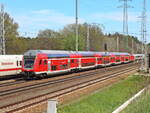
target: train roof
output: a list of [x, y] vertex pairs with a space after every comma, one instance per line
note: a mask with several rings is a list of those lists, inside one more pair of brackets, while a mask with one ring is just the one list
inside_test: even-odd
[[24, 53], [25, 56], [36, 56], [38, 54], [46, 54], [51, 57], [57, 57], [59, 55], [63, 56], [67, 56], [73, 54], [79, 54], [85, 56], [89, 56], [90, 55], [91, 56], [95, 54], [94, 52], [78, 51], [80, 52], [73, 51], [69, 51], [55, 50], [30, 50]]
[[146, 56], [143, 54], [134, 54], [134, 56]]
[[71, 55], [80, 55], [84, 57], [85, 56], [89, 56], [100, 55], [104, 56], [113, 55], [129, 55], [129, 53], [125, 53], [113, 52], [99, 52], [85, 51], [77, 51], [79, 52], [74, 51], [70, 51], [56, 50], [30, 50], [26, 52], [25, 51], [24, 56], [36, 56], [38, 54], [47, 54], [49, 58], [50, 57], [69, 57]]
[[117, 52], [110, 52], [110, 54], [119, 55], [131, 55], [129, 53]]
[[70, 52], [69, 51], [65, 51], [51, 50], [30, 50], [26, 52], [25, 51], [24, 56], [36, 56], [38, 54], [70, 54]]

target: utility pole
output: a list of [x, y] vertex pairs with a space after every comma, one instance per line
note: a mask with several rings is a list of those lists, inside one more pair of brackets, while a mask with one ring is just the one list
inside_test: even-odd
[[[133, 7], [128, 5], [128, 1], [133, 1], [131, 0], [118, 0], [123, 2], [123, 5], [119, 6], [119, 8], [123, 8], [123, 33], [124, 35], [128, 35], [128, 8], [132, 8]], [[128, 47], [128, 36], [127, 38], [127, 49]]]
[[117, 52], [119, 52], [119, 36], [117, 36]]
[[79, 49], [79, 45], [78, 32], [78, 0], [76, 0], [76, 51], [80, 50]]
[[132, 39], [132, 52], [130, 53], [134, 54], [134, 41], [132, 37], [131, 41]]
[[86, 43], [87, 47], [87, 51], [90, 51], [90, 41], [89, 37], [90, 33], [89, 35], [90, 30], [90, 26], [91, 25], [87, 24], [87, 45]]
[[4, 6], [2, 3], [0, 6], [0, 54], [5, 55], [5, 40], [4, 33], [5, 35], [4, 24]]
[[146, 6], [146, 0], [143, 0], [143, 9], [141, 19], [141, 32], [142, 46], [142, 54], [144, 54], [145, 55], [144, 60], [143, 60], [141, 65], [141, 69], [144, 69], [145, 72], [148, 72], [148, 60], [147, 55], [148, 57], [147, 50], [147, 26], [146, 28], [147, 20], [147, 16], [146, 11], [147, 13]]

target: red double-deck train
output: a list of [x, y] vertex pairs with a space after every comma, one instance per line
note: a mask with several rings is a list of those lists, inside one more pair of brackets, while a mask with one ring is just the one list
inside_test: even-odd
[[135, 59], [134, 55], [127, 53], [109, 52], [89, 52], [81, 51], [77, 52], [71, 51], [64, 51], [46, 50], [28, 50], [24, 55], [22, 69], [23, 74], [29, 77], [34, 76], [43, 76], [52, 75], [60, 73], [69, 72], [74, 71], [87, 69], [99, 67], [103, 66], [107, 66], [112, 65], [126, 63], [134, 61]]

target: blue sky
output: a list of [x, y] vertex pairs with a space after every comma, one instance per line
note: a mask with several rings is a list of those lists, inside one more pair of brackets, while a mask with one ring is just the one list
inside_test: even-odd
[[[19, 33], [22, 35], [30, 36], [34, 36], [39, 32], [37, 31], [45, 29], [47, 28], [57, 30], [57, 31], [63, 28], [65, 25], [70, 24], [75, 22], [75, 0], [0, 0], [0, 3], [3, 3], [5, 6], [5, 11], [9, 13], [19, 25]], [[122, 8], [116, 8], [122, 4], [123, 3], [118, 0], [79, 0], [79, 13], [80, 23], [84, 23], [85, 22], [90, 23], [94, 23], [103, 24], [105, 27], [104, 32], [110, 33], [117, 32], [122, 32]], [[140, 16], [142, 9], [142, 4], [143, 0], [131, 0], [133, 1], [128, 3], [135, 8], [130, 8], [129, 11], [129, 33], [136, 34], [140, 34], [140, 20], [136, 17]], [[147, 5], [148, 16], [150, 13], [150, 7]], [[148, 2], [147, 4], [150, 4], [150, 2], [147, 0]], [[149, 15], [148, 17], [148, 23], [149, 21]], [[149, 29], [149, 24], [148, 27]]]

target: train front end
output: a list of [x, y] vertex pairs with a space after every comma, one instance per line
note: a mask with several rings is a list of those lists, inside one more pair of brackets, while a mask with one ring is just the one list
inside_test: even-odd
[[35, 58], [24, 56], [23, 59], [23, 64], [22, 69], [23, 75], [28, 76], [34, 76], [35, 75], [34, 70], [34, 66]]
[[41, 53], [44, 51], [40, 50], [31, 50], [27, 51], [24, 55], [23, 60], [22, 70], [23, 74], [25, 77], [30, 77], [28, 78], [33, 77], [42, 77], [47, 76], [48, 66], [48, 59], [47, 54]]
[[23, 57], [22, 69], [22, 73], [24, 76], [25, 77], [31, 77], [35, 76], [35, 66], [36, 54], [35, 54], [31, 51], [29, 51], [25, 53]]

